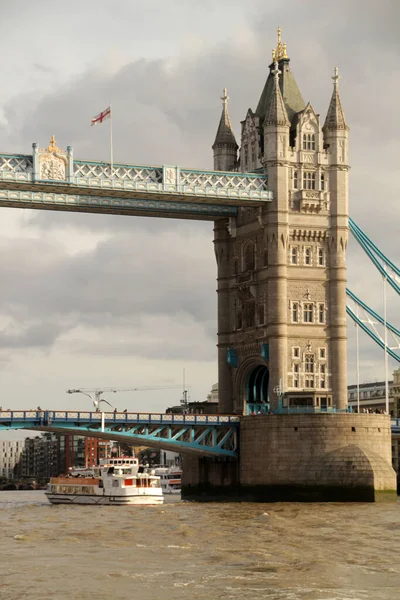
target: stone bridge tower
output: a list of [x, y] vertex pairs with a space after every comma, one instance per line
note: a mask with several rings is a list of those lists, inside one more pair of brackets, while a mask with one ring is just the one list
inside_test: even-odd
[[246, 172], [265, 172], [275, 200], [260, 209], [241, 208], [236, 219], [215, 221], [215, 249], [218, 271], [218, 351], [220, 412], [246, 414], [266, 411], [279, 405], [346, 408], [347, 402], [346, 343], [346, 272], [345, 257], [348, 233], [348, 128], [339, 97], [337, 68], [333, 76], [334, 88], [324, 125], [310, 103], [305, 104], [289, 66], [290, 61], [278, 28], [278, 40], [267, 79], [255, 112], [249, 109], [242, 124], [239, 156], [227, 109], [227, 95], [224, 89], [222, 115], [213, 148], [215, 169]]

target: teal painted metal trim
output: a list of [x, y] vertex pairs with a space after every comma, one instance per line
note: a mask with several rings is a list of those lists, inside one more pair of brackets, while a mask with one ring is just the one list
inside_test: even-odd
[[209, 171], [205, 170], [185, 169], [180, 169], [181, 173], [191, 174], [189, 173], [212, 175], [224, 177], [224, 176], [233, 177], [238, 177], [244, 179], [249, 178], [264, 179], [266, 183], [268, 179], [266, 174], [262, 173], [258, 174], [257, 173], [245, 172], [221, 171]]
[[[374, 318], [382, 325], [385, 325], [384, 319], [377, 313], [367, 305], [363, 302], [354, 294], [346, 287], [346, 294], [357, 304], [367, 312]], [[387, 322], [386, 323], [387, 328], [396, 335], [400, 337], [400, 330], [394, 326]]]
[[261, 356], [263, 359], [264, 360], [268, 362], [269, 360], [269, 343], [262, 343], [261, 346]]
[[[269, 403], [269, 370], [266, 368], [263, 373], [260, 386], [261, 386], [262, 397], [262, 401], [266, 403]], [[264, 398], [264, 388], [265, 378], [268, 377], [267, 397], [268, 398]]]
[[95, 196], [55, 193], [1, 190], [0, 185], [0, 208], [3, 203], [7, 206], [11, 203], [14, 207], [31, 208], [45, 208], [49, 210], [58, 210], [77, 211], [81, 210], [102, 213], [116, 212], [121, 213], [133, 211], [139, 214], [145, 212], [161, 213], [166, 216], [176, 214], [210, 217], [218, 216], [223, 217], [237, 216], [238, 210], [237, 206], [200, 203], [185, 202], [183, 196], [181, 201], [167, 201], [148, 198], [117, 198], [105, 196]]
[[0, 156], [0, 158], [13, 159], [23, 159], [33, 161], [33, 157], [32, 154], [28, 155], [22, 154], [9, 154], [1, 153]]
[[237, 350], [232, 348], [228, 348], [227, 351], [227, 364], [232, 367], [237, 369], [238, 365], [238, 361]]
[[[400, 295], [400, 286], [396, 282], [384, 268], [376, 257], [373, 250], [372, 246], [376, 248], [373, 243], [369, 239], [369, 243], [364, 239], [357, 229], [353, 228], [351, 230], [355, 238], [378, 270], [396, 292]], [[390, 261], [386, 263], [388, 265]], [[397, 270], [397, 267], [394, 268]], [[388, 261], [388, 259], [384, 258]], [[391, 265], [394, 263], [390, 263]]]
[[[162, 166], [152, 165], [137, 165], [122, 163], [113, 163], [113, 168], [117, 169], [120, 168], [146, 170], [158, 170], [162, 175], [163, 168]], [[106, 161], [77, 160], [74, 159], [74, 165], [80, 166], [81, 165], [88, 165], [106, 167], [111, 167], [111, 163]]]
[[[346, 312], [360, 328], [384, 350], [385, 346], [384, 342], [373, 332], [361, 321], [350, 307], [346, 305]], [[398, 362], [400, 362], [400, 356], [396, 354], [393, 350], [386, 346], [386, 351], [388, 355], [389, 355], [393, 358]]]
[[223, 415], [176, 415], [152, 413], [105, 413], [105, 423], [104, 432], [100, 431], [101, 413], [68, 411], [2, 411], [0, 415], [0, 430], [15, 429], [28, 429], [61, 433], [71, 433], [101, 438], [118, 439], [135, 443], [167, 448], [180, 452], [195, 452], [202, 455], [227, 456], [236, 457], [238, 453], [237, 445], [240, 417]]
[[400, 277], [400, 269], [391, 261], [386, 257], [383, 253], [372, 241], [359, 227], [353, 220], [354, 219], [349, 218], [349, 224], [351, 233], [356, 233], [366, 244], [370, 246], [373, 250], [384, 262], [387, 265]]

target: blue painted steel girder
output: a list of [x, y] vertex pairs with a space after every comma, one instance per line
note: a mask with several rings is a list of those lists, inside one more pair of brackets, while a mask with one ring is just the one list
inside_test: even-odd
[[236, 416], [144, 414], [136, 413], [105, 413], [104, 424], [104, 431], [101, 430], [101, 413], [50, 411], [3, 411], [0, 415], [0, 429], [28, 429], [75, 435], [87, 436], [124, 442], [135, 445], [142, 445], [161, 448], [183, 453], [212, 456], [238, 457], [238, 434], [240, 419]]

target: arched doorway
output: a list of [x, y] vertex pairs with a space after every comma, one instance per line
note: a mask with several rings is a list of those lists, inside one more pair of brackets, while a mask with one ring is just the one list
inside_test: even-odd
[[246, 414], [264, 414], [268, 412], [270, 407], [269, 400], [269, 371], [267, 365], [258, 365], [248, 375], [246, 386]]

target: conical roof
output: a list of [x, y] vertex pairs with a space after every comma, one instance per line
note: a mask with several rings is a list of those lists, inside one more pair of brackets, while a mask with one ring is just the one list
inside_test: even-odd
[[275, 61], [275, 67], [272, 73], [274, 77], [268, 107], [267, 105], [264, 120], [264, 125], [285, 125], [289, 127], [290, 123], [285, 105], [282, 96], [279, 84], [279, 74], [282, 72], [278, 69], [278, 65]]
[[336, 67], [332, 78], [334, 82], [334, 87], [330, 103], [325, 121], [323, 128], [323, 132], [324, 131], [332, 129], [338, 130], [337, 129], [347, 130], [349, 129], [347, 125], [344, 113], [342, 107], [339, 94], [338, 84], [339, 76], [338, 72], [338, 68]]
[[221, 117], [218, 128], [215, 140], [212, 148], [218, 145], [233, 146], [237, 149], [238, 147], [233, 131], [228, 112], [227, 103], [228, 99], [226, 87], [223, 91], [223, 95], [221, 98], [223, 102], [223, 107]]
[[[279, 60], [278, 64], [281, 74], [278, 82], [289, 120], [292, 122], [296, 113], [305, 109], [305, 103], [289, 65], [289, 58]], [[256, 109], [256, 114], [263, 120], [265, 116], [268, 105], [269, 106], [273, 88], [273, 82], [274, 78], [272, 72], [275, 65], [271, 64], [269, 74]]]

